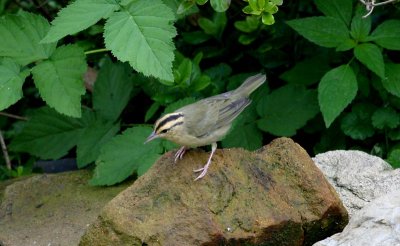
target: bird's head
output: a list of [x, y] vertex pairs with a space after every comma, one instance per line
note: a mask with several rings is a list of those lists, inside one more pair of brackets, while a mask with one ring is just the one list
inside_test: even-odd
[[169, 140], [174, 141], [175, 138], [180, 135], [179, 133], [181, 132], [183, 123], [184, 123], [184, 117], [183, 113], [179, 112], [175, 112], [173, 113], [167, 114], [158, 119], [154, 125], [154, 130], [146, 140], [145, 143], [152, 141], [153, 139], [160, 138], [164, 138]]

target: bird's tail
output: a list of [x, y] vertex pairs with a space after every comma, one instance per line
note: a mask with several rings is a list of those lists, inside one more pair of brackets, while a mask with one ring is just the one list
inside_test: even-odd
[[250, 77], [245, 80], [242, 85], [235, 90], [234, 93], [242, 96], [247, 97], [260, 86], [266, 81], [266, 75], [262, 74], [257, 74], [255, 75]]

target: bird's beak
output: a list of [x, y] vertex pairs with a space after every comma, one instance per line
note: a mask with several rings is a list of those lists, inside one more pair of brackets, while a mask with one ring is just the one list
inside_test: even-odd
[[145, 142], [143, 143], [145, 144], [153, 140], [154, 139], [158, 138], [159, 136], [153, 131], [147, 138]]

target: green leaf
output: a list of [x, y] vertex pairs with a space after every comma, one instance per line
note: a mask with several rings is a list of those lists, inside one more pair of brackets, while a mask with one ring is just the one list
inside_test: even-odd
[[7, 15], [0, 19], [0, 36], [2, 41], [0, 43], [0, 56], [9, 57], [13, 58], [21, 65], [26, 65], [35, 61], [48, 58], [52, 53], [56, 47], [56, 43], [48, 44], [39, 44], [39, 42], [46, 34], [50, 26], [46, 19], [41, 16], [21, 11], [19, 15]]
[[382, 53], [379, 47], [374, 44], [370, 43], [364, 43], [357, 45], [354, 50], [354, 54], [356, 58], [370, 70], [376, 74], [381, 78], [385, 78], [385, 67]]
[[134, 172], [136, 172], [141, 175], [159, 158], [162, 151], [161, 145], [159, 141], [154, 141], [144, 144], [145, 139], [152, 131], [152, 129], [148, 127], [133, 127], [125, 131], [120, 135], [116, 136], [103, 146], [99, 157], [96, 162], [96, 166], [93, 177], [89, 182], [92, 185], [112, 185], [120, 182], [126, 179]]
[[196, 5], [194, 0], [162, 0], [164, 4], [168, 6], [176, 16], [176, 19], [182, 19], [185, 17], [199, 12], [199, 10], [197, 6]]
[[400, 50], [400, 42], [398, 42], [400, 39], [400, 20], [387, 20], [378, 26], [372, 33], [368, 40], [373, 41], [384, 48], [391, 50]]
[[40, 63], [32, 68], [32, 72], [35, 84], [38, 89], [41, 96], [47, 104], [59, 112], [72, 117], [81, 117], [81, 97], [85, 92], [84, 82], [83, 82], [82, 77], [87, 68], [84, 52], [79, 46], [75, 45], [59, 46], [49, 59]]
[[256, 124], [255, 123], [251, 123], [251, 124], [240, 125], [236, 128], [231, 131], [222, 141], [222, 146], [225, 148], [240, 147], [244, 148], [248, 150], [256, 150], [262, 147], [262, 132], [258, 129]]
[[209, 1], [207, 0], [196, 0], [196, 3], [199, 5], [203, 5]]
[[258, 127], [262, 130], [277, 136], [292, 136], [296, 134], [296, 131], [305, 125], [307, 121], [314, 117], [318, 112], [317, 95], [315, 90], [308, 90], [302, 86], [286, 85], [274, 91], [265, 98], [260, 101], [257, 106], [257, 112], [262, 118], [257, 123]]
[[133, 68], [147, 76], [151, 75], [160, 79], [173, 81], [172, 67], [174, 46], [172, 39], [176, 34], [176, 30], [172, 24], [174, 20], [174, 15], [170, 9], [159, 0], [149, 0], [147, 1], [132, 1], [119, 12], [113, 13], [107, 21], [105, 25], [105, 30], [104, 34], [106, 47], [120, 60], [124, 62], [128, 61]]
[[326, 152], [331, 150], [346, 149], [346, 138], [343, 132], [340, 128], [341, 127], [335, 127], [336, 123], [329, 128], [321, 132], [320, 139], [313, 147], [313, 151], [315, 155], [317, 154]]
[[182, 56], [176, 56], [176, 58], [174, 62], [174, 82], [177, 84], [182, 84], [183, 86], [187, 86], [190, 82], [191, 75], [192, 73], [192, 69], [193, 65], [191, 60]]
[[119, 6], [116, 1], [112, 0], [76, 0], [71, 3], [67, 6], [59, 11], [58, 15], [52, 22], [52, 26], [47, 34], [41, 42], [44, 43], [48, 43], [57, 41], [65, 36], [74, 34], [83, 30], [93, 25], [101, 19], [103, 18], [107, 18], [115, 11], [119, 9]]
[[372, 125], [371, 121], [371, 117], [376, 107], [372, 104], [362, 103], [364, 104], [357, 104], [352, 107], [352, 111], [344, 116], [341, 121], [341, 128], [344, 133], [354, 139], [359, 140], [363, 140], [374, 135], [375, 131]]
[[263, 13], [262, 18], [262, 23], [265, 25], [271, 25], [275, 23], [275, 21], [274, 16], [270, 13]]
[[383, 87], [390, 93], [398, 97], [400, 97], [400, 64], [388, 63], [386, 63], [385, 66], [386, 75], [382, 82]]
[[357, 14], [353, 17], [351, 25], [351, 29], [350, 33], [353, 38], [357, 41], [366, 41], [371, 29], [371, 17], [364, 18], [360, 15], [362, 14]]
[[357, 44], [356, 41], [350, 38], [347, 39], [337, 47], [336, 46], [336, 51], [345, 51], [353, 49]]
[[344, 0], [314, 0], [314, 2], [319, 10], [327, 16], [333, 17], [342, 20], [344, 24], [349, 25], [352, 15], [352, 1]]
[[98, 120], [91, 124], [86, 127], [83, 132], [77, 143], [77, 163], [79, 168], [82, 168], [91, 163], [95, 161], [99, 157], [101, 147], [103, 146], [119, 131], [120, 127], [119, 123], [117, 124], [108, 123], [104, 123]]
[[221, 39], [222, 35], [227, 23], [227, 18], [225, 12], [221, 13], [217, 12], [213, 14], [213, 18], [212, 20], [202, 17], [204, 18], [199, 18], [198, 21], [199, 26], [203, 29], [205, 33], [210, 35], [214, 37], [219, 40]]
[[165, 108], [163, 115], [174, 112], [176, 110], [182, 107], [190, 104], [195, 102], [196, 100], [195, 98], [189, 97], [188, 98], [184, 98], [177, 101], [171, 104]]
[[337, 47], [347, 40], [349, 39], [349, 32], [345, 24], [341, 20], [330, 17], [310, 17], [306, 18], [293, 20], [288, 21], [287, 24], [301, 35], [310, 41], [318, 45], [325, 47]]
[[388, 131], [387, 136], [388, 136], [390, 140], [397, 141], [399, 141], [400, 139], [400, 130], [397, 128], [393, 129], [392, 129]]
[[94, 86], [93, 93], [93, 107], [103, 119], [114, 122], [117, 119], [131, 98], [132, 90], [133, 92], [132, 72], [131, 68], [126, 64], [114, 63], [109, 59], [107, 59], [101, 68]]
[[233, 123], [231, 129], [225, 138], [221, 142], [223, 147], [225, 148], [240, 147], [244, 148], [248, 150], [254, 150], [259, 149], [262, 145], [262, 132], [260, 131], [255, 123], [257, 117], [256, 106], [252, 104], [242, 113], [238, 117]]
[[314, 84], [319, 81], [322, 77], [329, 69], [328, 63], [323, 58], [319, 57], [315, 57], [301, 61], [296, 63], [295, 66], [280, 75], [280, 78], [292, 84], [305, 85], [309, 85]]
[[213, 9], [217, 12], [224, 12], [229, 8], [231, 1], [232, 0], [210, 0], [210, 3]]
[[355, 97], [357, 93], [358, 87], [356, 77], [351, 67], [347, 65], [342, 65], [338, 67], [331, 70], [325, 74], [320, 83], [318, 89], [318, 99], [320, 107], [325, 123], [328, 128], [335, 119], [347, 106]]
[[236, 21], [234, 24], [235, 28], [241, 31], [246, 33], [250, 33], [255, 31], [260, 27], [260, 23], [258, 18], [253, 16], [248, 16], [247, 15], [246, 20], [240, 21]]
[[197, 45], [205, 42], [211, 38], [212, 37], [208, 35], [202, 31], [194, 31], [192, 32], [184, 32], [180, 33], [184, 41], [190, 44]]
[[6, 108], [15, 103], [22, 97], [22, 86], [26, 77], [30, 74], [28, 70], [22, 71], [20, 70], [20, 66], [10, 59], [3, 59], [0, 63], [0, 110], [6, 109]]
[[375, 128], [382, 129], [392, 129], [398, 127], [400, 123], [400, 117], [399, 113], [394, 110], [394, 109], [390, 107], [385, 107], [387, 108], [380, 108], [375, 111], [372, 116], [372, 123]]
[[160, 104], [156, 102], [154, 102], [146, 112], [145, 116], [145, 120], [143, 121], [147, 122], [153, 117], [160, 107]]
[[10, 145], [10, 149], [14, 151], [26, 152], [44, 159], [57, 159], [66, 155], [71, 148], [76, 145], [83, 131], [86, 127], [88, 122], [92, 116], [89, 112], [85, 113], [83, 119], [77, 119], [65, 116], [58, 113], [52, 109], [46, 107], [36, 110], [32, 117], [25, 125], [21, 133], [13, 139]]
[[400, 168], [400, 146], [398, 145], [391, 149], [391, 150], [388, 155], [387, 162], [391, 164], [393, 168]]

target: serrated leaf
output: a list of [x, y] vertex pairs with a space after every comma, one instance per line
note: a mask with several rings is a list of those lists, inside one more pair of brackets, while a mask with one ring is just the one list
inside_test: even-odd
[[288, 21], [287, 24], [301, 35], [310, 41], [318, 45], [325, 47], [337, 47], [347, 40], [349, 39], [349, 32], [345, 24], [341, 20], [330, 17], [310, 17], [306, 18], [293, 20]]
[[67, 6], [59, 11], [58, 16], [52, 21], [52, 25], [47, 35], [43, 38], [42, 43], [48, 43], [57, 41], [65, 36], [74, 34], [83, 30], [93, 25], [101, 19], [104, 18], [108, 18], [111, 14], [113, 12], [119, 9], [119, 6], [116, 1], [112, 0], [76, 0], [71, 3]]
[[352, 15], [352, 1], [346, 0], [314, 0], [314, 2], [319, 10], [327, 16], [333, 17], [341, 20], [347, 25], [349, 25]]
[[13, 139], [10, 145], [10, 149], [14, 151], [26, 152], [44, 159], [57, 159], [66, 155], [71, 148], [76, 145], [85, 128], [93, 115], [89, 112], [85, 113], [83, 118], [77, 119], [65, 116], [58, 113], [55, 110], [45, 107], [38, 110], [36, 110], [32, 117], [25, 125], [21, 133]]
[[375, 106], [371, 104], [357, 104], [352, 107], [352, 111], [344, 116], [341, 122], [341, 128], [344, 133], [354, 139], [359, 140], [363, 140], [374, 135], [375, 131], [372, 125], [371, 121], [371, 117], [374, 110]]
[[29, 70], [21, 71], [20, 66], [10, 59], [3, 59], [0, 63], [0, 110], [6, 109], [6, 108], [15, 103], [22, 97], [22, 86], [26, 78], [29, 74]]
[[109, 59], [107, 59], [99, 71], [97, 79], [94, 85], [93, 94], [93, 107], [103, 119], [113, 122], [118, 118], [131, 98], [131, 94], [133, 90], [132, 71], [130, 67], [126, 64], [114, 63]]
[[328, 63], [323, 59], [319, 57], [308, 59], [296, 63], [295, 66], [280, 75], [280, 78], [292, 84], [305, 85], [309, 85], [314, 84], [320, 80], [321, 78], [329, 69]]
[[75, 45], [59, 46], [49, 59], [40, 63], [32, 68], [32, 72], [35, 84], [38, 89], [41, 96], [49, 106], [66, 115], [74, 117], [81, 117], [81, 97], [85, 92], [84, 81], [83, 83], [82, 76], [87, 68], [84, 52], [79, 46]]
[[104, 33], [106, 48], [111, 50], [116, 57], [123, 62], [128, 61], [133, 68], [147, 76], [151, 75], [159, 79], [173, 81], [172, 67], [174, 46], [172, 39], [177, 33], [172, 23], [175, 17], [171, 10], [159, 0], [149, 0], [147, 1], [132, 1], [119, 12], [113, 13], [107, 21], [105, 25], [105, 31]]
[[382, 129], [392, 129], [398, 127], [400, 123], [400, 117], [399, 113], [394, 110], [394, 109], [390, 107], [385, 107], [387, 108], [380, 108], [375, 111], [372, 116], [372, 123], [375, 128]]
[[101, 147], [103, 146], [119, 131], [120, 127], [119, 123], [115, 124], [108, 123], [104, 123], [100, 120], [95, 121], [84, 129], [80, 138], [77, 144], [77, 164], [79, 168], [82, 168], [94, 161], [99, 157]]
[[362, 14], [357, 14], [353, 17], [351, 25], [351, 29], [350, 33], [353, 38], [357, 41], [365, 41], [367, 38], [370, 32], [371, 28], [371, 17], [364, 18], [360, 15]]
[[378, 46], [374, 44], [370, 43], [364, 43], [357, 45], [354, 50], [354, 54], [356, 58], [370, 70], [376, 74], [381, 78], [385, 78], [385, 67], [382, 53]]
[[274, 91], [265, 98], [260, 101], [257, 106], [257, 112], [262, 118], [257, 123], [258, 127], [262, 130], [277, 136], [292, 136], [296, 134], [296, 131], [302, 127], [319, 112], [317, 101], [317, 95], [315, 90], [308, 90], [302, 86], [286, 85]]
[[232, 0], [210, 0], [210, 3], [213, 9], [217, 12], [224, 12], [229, 8], [231, 1]]
[[0, 43], [0, 56], [9, 57], [13, 58], [21, 65], [26, 65], [35, 61], [48, 58], [52, 53], [56, 47], [56, 43], [48, 44], [39, 44], [40, 40], [45, 36], [50, 26], [46, 19], [41, 16], [22, 11], [17, 15], [7, 15], [0, 19], [0, 36], [2, 41]]
[[381, 24], [373, 31], [371, 35], [368, 39], [369, 41], [373, 41], [384, 48], [391, 50], [400, 50], [400, 42], [398, 42], [400, 39], [400, 20], [387, 20]]
[[386, 63], [385, 66], [386, 77], [382, 80], [382, 84], [385, 89], [392, 94], [398, 97], [400, 97], [400, 64]]
[[320, 107], [325, 123], [326, 127], [329, 127], [336, 118], [350, 103], [355, 97], [357, 93], [358, 87], [356, 77], [351, 67], [347, 65], [342, 65], [338, 67], [333, 69], [326, 73], [319, 84], [318, 91], [318, 99]]
[[141, 175], [159, 158], [162, 148], [159, 141], [154, 141], [144, 144], [145, 139], [153, 130], [149, 127], [132, 127], [109, 141], [102, 149], [99, 157], [96, 162], [96, 166], [93, 177], [89, 182], [92, 185], [112, 185], [123, 181], [135, 172]]

